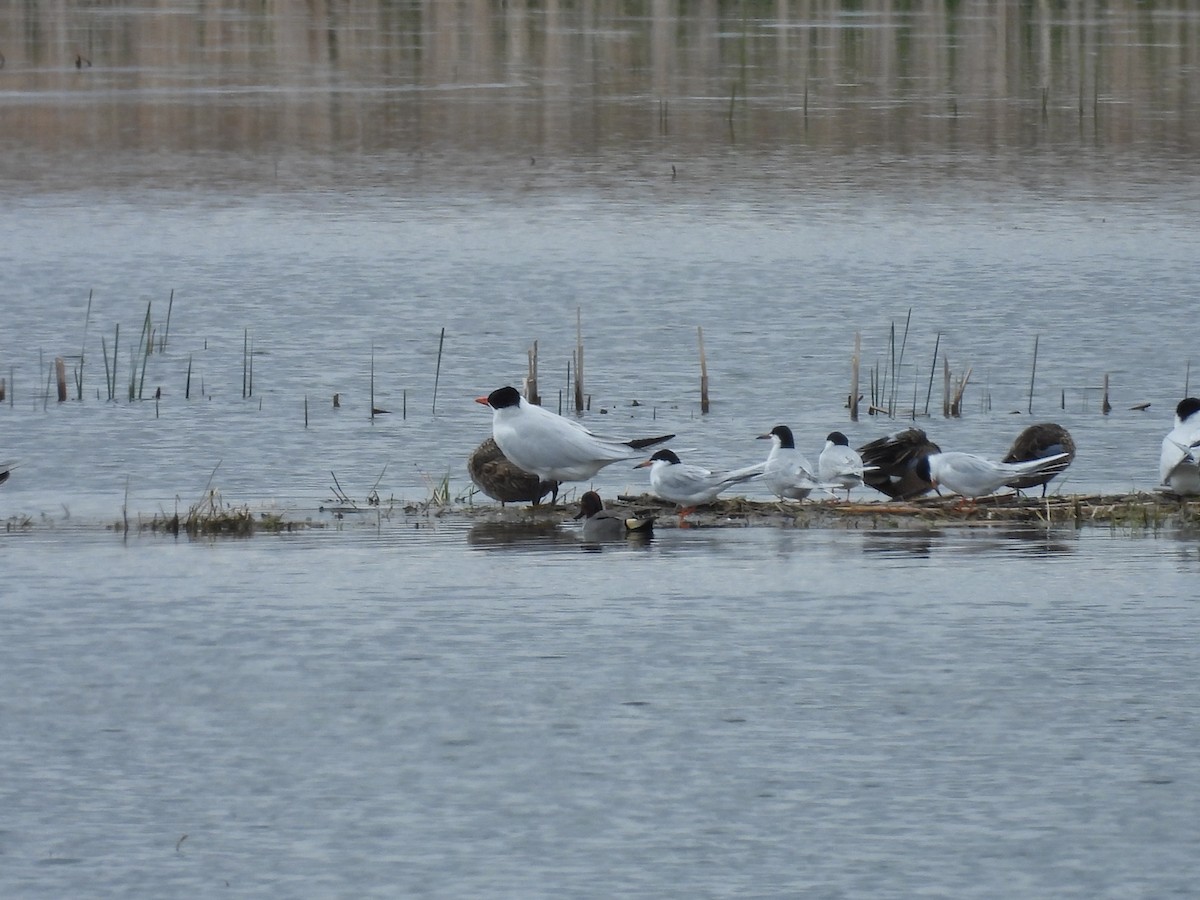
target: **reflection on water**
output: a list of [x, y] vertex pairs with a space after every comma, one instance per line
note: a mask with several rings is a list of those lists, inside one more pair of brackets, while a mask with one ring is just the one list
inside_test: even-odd
[[[714, 148], [766, 156], [803, 149], [847, 157], [862, 178], [866, 152], [888, 165], [931, 152], [947, 167], [963, 152], [973, 157], [1049, 151], [1075, 158], [1099, 151], [1193, 160], [1200, 133], [1195, 61], [1200, 55], [1200, 11], [1189, 4], [1116, 3], [1097, 5], [925, 3], [906, 10], [887, 3], [651, 4], [643, 8], [612, 0], [582, 4], [371, 2], [283, 6], [226, 1], [214, 5], [21, 2], [0, 9], [0, 47], [6, 60], [0, 87], [4, 148], [26, 176], [71, 180], [220, 180], [312, 185], [346, 177], [348, 165], [363, 182], [416, 185], [457, 170], [463, 160], [531, 159], [549, 167], [547, 178], [595, 177], [565, 160], [627, 156], [615, 175], [643, 177], [648, 153], [663, 167], [693, 156], [704, 169], [717, 164]], [[72, 159], [83, 171], [63, 171], [62, 159]], [[538, 184], [536, 165], [525, 183]]]
[[864, 553], [893, 557], [929, 558], [935, 554], [955, 554], [1014, 555], [1034, 557], [1047, 557], [1074, 552], [1078, 539], [1078, 533], [1074, 528], [1048, 527], [1030, 526], [1004, 526], [944, 528], [919, 528], [868, 532], [863, 545]]

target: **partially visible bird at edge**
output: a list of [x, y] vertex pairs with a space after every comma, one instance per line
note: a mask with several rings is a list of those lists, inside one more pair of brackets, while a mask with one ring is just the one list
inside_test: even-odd
[[1162, 485], [1175, 493], [1185, 496], [1200, 494], [1200, 399], [1189, 397], [1177, 404], [1173, 429], [1163, 438], [1160, 457], [1160, 479]]

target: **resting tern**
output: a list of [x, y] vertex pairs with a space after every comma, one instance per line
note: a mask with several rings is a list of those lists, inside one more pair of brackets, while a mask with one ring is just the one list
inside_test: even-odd
[[849, 446], [847, 437], [838, 430], [829, 434], [818, 460], [818, 473], [821, 481], [834, 484], [846, 490], [848, 500], [851, 489], [864, 483], [864, 462], [860, 454]]
[[694, 465], [682, 463], [677, 455], [669, 449], [656, 451], [650, 459], [638, 464], [635, 468], [651, 467], [650, 484], [656, 496], [680, 506], [679, 517], [687, 516], [698, 506], [712, 502], [723, 491], [734, 485], [760, 476], [764, 468], [761, 463], [731, 472], [716, 472]]
[[1173, 430], [1163, 439], [1160, 460], [1160, 476], [1162, 485], [1181, 495], [1191, 495], [1200, 494], [1200, 399], [1190, 397], [1183, 400], [1177, 405]]
[[933, 485], [928, 479], [928, 475], [919, 476], [916, 470], [918, 461], [927, 455], [940, 452], [940, 447], [928, 439], [923, 430], [914, 427], [871, 441], [858, 449], [864, 461], [864, 483], [893, 498], [903, 500], [917, 497], [933, 489]]
[[468, 457], [467, 466], [471, 480], [484, 494], [503, 503], [529, 501], [536, 505], [547, 493], [552, 495], [552, 503], [556, 502], [559, 485], [557, 481], [545, 481], [513, 464], [503, 453], [493, 438], [489, 437]]
[[629, 440], [595, 434], [576, 422], [529, 403], [512, 386], [505, 386], [475, 401], [493, 409], [493, 438], [506, 457], [521, 469], [547, 481], [584, 481], [590, 479], [602, 468], [615, 462], [636, 458], [639, 450], [670, 439], [675, 435]]
[[989, 494], [1017, 478], [1035, 473], [1065, 457], [1065, 453], [1020, 463], [995, 462], [974, 454], [962, 452], [945, 452], [927, 455], [918, 461], [915, 468], [916, 474], [936, 487], [942, 485], [965, 498], [974, 499]]
[[1048, 482], [1063, 472], [1075, 458], [1076, 446], [1068, 430], [1055, 423], [1038, 423], [1028, 427], [1019, 434], [1002, 462], [1014, 463], [1040, 459], [1059, 454], [1065, 454], [1064, 458], [1040, 471], [1006, 482], [1007, 486], [1020, 490], [1041, 485], [1043, 498], [1046, 493]]
[[614, 510], [604, 508], [603, 502], [598, 493], [589, 490], [580, 497], [580, 513], [574, 518], [583, 520], [582, 535], [585, 542], [595, 542], [622, 539], [628, 537], [648, 537], [652, 535], [654, 516], [626, 516]]
[[821, 487], [813, 467], [803, 453], [796, 448], [792, 431], [787, 425], [777, 425], [769, 432], [757, 437], [772, 440], [772, 447], [763, 468], [762, 480], [771, 492], [781, 499], [803, 500], [813, 490]]

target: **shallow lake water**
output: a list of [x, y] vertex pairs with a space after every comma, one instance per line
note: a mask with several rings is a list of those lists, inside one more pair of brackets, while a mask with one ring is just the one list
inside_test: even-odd
[[[1155, 489], [1159, 443], [1193, 376], [1200, 227], [1199, 15], [1185, 4], [894, 10], [888, 4], [650, 5], [353, 3], [294, 11], [229, 2], [213, 6], [25, 4], [0, 11], [0, 266], [2, 280], [0, 459], [20, 462], [0, 491], [0, 676], [10, 688], [0, 702], [0, 895], [578, 896], [1067, 897], [1187, 896], [1197, 879], [1197, 535], [1174, 529], [665, 529], [647, 546], [581, 547], [575, 530], [401, 512], [447, 485], [455, 503], [476, 505], [463, 464], [491, 424], [474, 397], [523, 378], [536, 340], [546, 405], [570, 402], [577, 323], [584, 337], [588, 425], [630, 435], [671, 432], [684, 459], [729, 468], [761, 459], [760, 433], [787, 422], [813, 457], [834, 428], [858, 444], [916, 420], [944, 447], [1000, 455], [1025, 424], [1053, 418], [1074, 433], [1080, 453], [1058, 489], [1073, 494]], [[111, 529], [187, 508], [215, 489], [223, 502], [323, 527], [242, 541], [192, 541]], [[854, 334], [862, 340], [861, 391], [895, 413], [848, 418]], [[613, 465], [594, 484], [605, 495], [646, 490], [645, 472]], [[942, 417], [942, 365], [969, 380], [961, 419]], [[340, 521], [324, 512], [337, 486], [362, 507], [374, 489], [384, 506]], [[700, 413], [698, 329], [703, 328], [713, 411]], [[69, 400], [56, 402], [54, 360], [63, 357]]]
[[1200, 566], [1196, 541], [1084, 532], [954, 530], [938, 533], [726, 529], [664, 532], [648, 545], [585, 550], [571, 535], [437, 523], [208, 543], [144, 537], [129, 542], [38, 532], [4, 540], [6, 649], [2, 657], [5, 778], [0, 883], [8, 896], [278, 894], [305, 896], [1012, 896], [1105, 897], [1189, 895], [1197, 873], [1195, 672], [1200, 611], [1192, 589]]

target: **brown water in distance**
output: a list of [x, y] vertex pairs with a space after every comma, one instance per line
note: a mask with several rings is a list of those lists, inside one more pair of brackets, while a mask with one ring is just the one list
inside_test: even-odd
[[[454, 3], [8, 3], [0, 13], [0, 109], [3, 176], [55, 188], [136, 179], [169, 184], [217, 182], [251, 183], [424, 182], [476, 173], [483, 187], [521, 158], [560, 179], [624, 180], [667, 171], [718, 174], [722, 156], [820, 155], [834, 170], [918, 160], [935, 167], [980, 166], [983, 178], [1037, 153], [1073, 166], [1099, 153], [1195, 171], [1200, 123], [1200, 13], [1188, 3], [929, 3], [911, 11], [896, 3], [493, 3]], [[607, 157], [603, 175], [579, 163]], [[786, 169], [771, 167], [771, 179], [789, 180]]]

